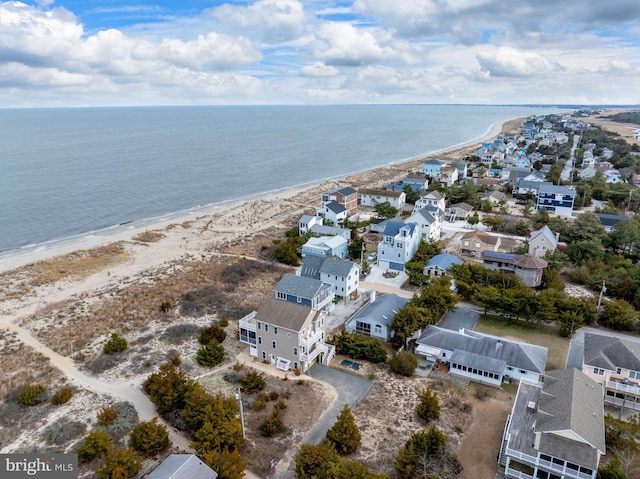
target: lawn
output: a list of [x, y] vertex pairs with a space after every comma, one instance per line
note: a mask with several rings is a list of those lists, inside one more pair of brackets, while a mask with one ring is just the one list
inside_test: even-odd
[[512, 338], [523, 342], [548, 347], [548, 355], [546, 369], [550, 370], [563, 368], [565, 367], [569, 344], [569, 340], [560, 336], [557, 329], [551, 326], [545, 325], [531, 326], [523, 321], [509, 320], [506, 318], [494, 315], [481, 315], [474, 329], [476, 331], [483, 333], [508, 338]]

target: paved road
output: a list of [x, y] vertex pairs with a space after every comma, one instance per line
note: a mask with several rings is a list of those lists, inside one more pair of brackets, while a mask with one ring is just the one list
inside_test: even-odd
[[[368, 394], [373, 382], [360, 376], [318, 364], [311, 369], [309, 374], [313, 378], [331, 385], [336, 389], [338, 396], [335, 402], [324, 412], [304, 439], [303, 443], [317, 444], [324, 440], [327, 431], [336, 421], [337, 417], [346, 403], [352, 409]], [[294, 450], [287, 455], [273, 477], [277, 479], [293, 479], [295, 465], [293, 460]]]
[[438, 326], [449, 330], [458, 331], [462, 328], [466, 330], [473, 330], [479, 317], [480, 313], [475, 309], [470, 309], [461, 304], [459, 304], [457, 308], [453, 311], [446, 313], [444, 317]]

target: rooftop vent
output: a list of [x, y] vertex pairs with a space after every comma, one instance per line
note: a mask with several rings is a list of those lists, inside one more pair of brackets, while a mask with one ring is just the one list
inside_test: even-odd
[[529, 401], [527, 405], [527, 409], [534, 411], [535, 411], [536, 407], [536, 405], [535, 401]]

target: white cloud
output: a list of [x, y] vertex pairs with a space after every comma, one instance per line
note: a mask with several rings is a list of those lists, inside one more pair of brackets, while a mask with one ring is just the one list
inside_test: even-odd
[[339, 75], [339, 70], [332, 66], [328, 66], [321, 63], [317, 63], [312, 65], [306, 65], [302, 67], [301, 72], [304, 76], [313, 77], [333, 77]]
[[536, 76], [562, 70], [562, 68], [557, 62], [553, 62], [534, 52], [522, 51], [509, 47], [499, 47], [499, 48], [477, 53], [477, 58], [482, 70], [488, 72], [491, 76], [500, 77], [511, 77]]

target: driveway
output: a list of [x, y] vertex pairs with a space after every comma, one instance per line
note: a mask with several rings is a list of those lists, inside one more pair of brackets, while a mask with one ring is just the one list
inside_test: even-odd
[[[325, 439], [327, 430], [332, 427], [345, 404], [352, 409], [368, 394], [373, 382], [360, 376], [318, 364], [312, 367], [308, 375], [318, 380], [327, 383], [334, 387], [338, 395], [336, 400], [320, 417], [301, 443], [317, 444]], [[273, 477], [279, 479], [293, 479], [295, 476], [294, 472], [295, 464], [293, 458], [298, 449], [289, 452]]]
[[473, 330], [479, 317], [479, 311], [472, 309], [468, 309], [463, 306], [460, 305], [453, 311], [446, 313], [444, 317], [438, 325], [440, 327], [458, 332], [462, 327], [466, 330]]

